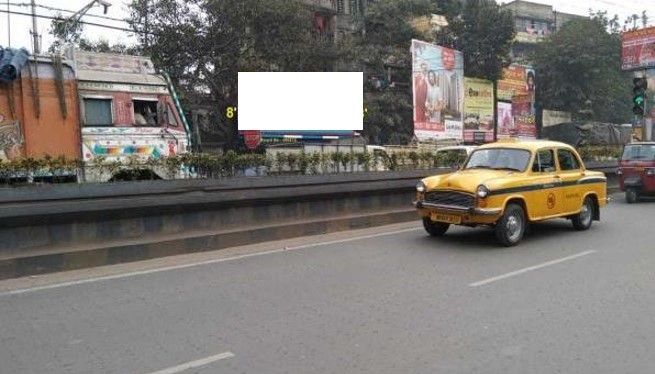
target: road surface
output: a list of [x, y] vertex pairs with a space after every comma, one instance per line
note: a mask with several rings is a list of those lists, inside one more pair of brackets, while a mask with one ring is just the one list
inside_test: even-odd
[[653, 371], [652, 348], [655, 344], [655, 245], [653, 230], [655, 201], [629, 205], [618, 194], [588, 232], [575, 232], [567, 220], [538, 224], [517, 248], [499, 248], [490, 229], [453, 228], [444, 239], [429, 238], [417, 222], [130, 264], [0, 282], [0, 373], [136, 373], [151, 374], [194, 373], [339, 373], [485, 373], [644, 373]]

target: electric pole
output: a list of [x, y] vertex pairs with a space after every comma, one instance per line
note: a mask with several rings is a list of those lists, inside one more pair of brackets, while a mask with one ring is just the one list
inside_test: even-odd
[[39, 38], [37, 21], [36, 8], [36, 0], [31, 0], [32, 18], [33, 27], [32, 31], [33, 41], [33, 50], [34, 54], [39, 54], [40, 52], [40, 42]]

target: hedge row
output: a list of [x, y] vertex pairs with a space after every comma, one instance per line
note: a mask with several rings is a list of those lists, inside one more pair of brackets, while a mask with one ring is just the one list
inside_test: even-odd
[[[221, 155], [213, 154], [191, 153], [165, 157], [159, 159], [130, 157], [120, 161], [99, 157], [92, 163], [85, 164], [79, 160], [63, 157], [24, 158], [0, 162], [0, 179], [7, 183], [11, 180], [22, 179], [45, 179], [55, 182], [65, 182], [74, 180], [71, 176], [79, 175], [82, 168], [93, 168], [97, 171], [113, 175], [119, 172], [128, 175], [133, 174], [135, 179], [143, 169], [157, 170], [171, 178], [180, 176], [181, 169], [183, 178], [218, 178], [242, 175], [247, 170], [258, 172], [265, 170], [267, 174], [316, 174], [367, 171], [425, 169], [456, 166], [463, 161], [455, 155], [445, 155], [427, 151], [392, 152], [386, 157], [375, 158], [372, 153], [326, 152], [300, 153], [281, 152], [271, 155], [250, 153], [244, 154], [229, 151]], [[578, 150], [585, 161], [604, 161], [618, 159], [622, 147], [592, 147], [586, 146]]]

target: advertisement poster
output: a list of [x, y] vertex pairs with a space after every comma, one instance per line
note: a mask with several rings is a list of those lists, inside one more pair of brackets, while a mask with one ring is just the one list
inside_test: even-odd
[[511, 65], [503, 70], [503, 78], [498, 81], [498, 88], [497, 92], [499, 101], [511, 101], [514, 96], [521, 95], [529, 95], [534, 96], [534, 92], [536, 87], [536, 83], [535, 71], [531, 66]]
[[648, 28], [621, 33], [621, 66], [622, 70], [632, 70], [641, 69], [649, 67], [655, 67], [655, 27]]
[[516, 136], [517, 132], [514, 125], [514, 120], [512, 114], [512, 104], [509, 102], [498, 102], [497, 106], [498, 116], [498, 128], [497, 135], [498, 139], [503, 139], [508, 138], [512, 136]]
[[494, 118], [493, 106], [494, 104], [493, 85], [491, 81], [481, 79], [469, 78], [465, 78], [464, 115], [464, 142], [493, 142]]
[[645, 75], [647, 79], [646, 102], [645, 108], [646, 110], [644, 117], [645, 133], [644, 135], [647, 140], [655, 139], [655, 72], [655, 68], [645, 69]]
[[413, 39], [411, 48], [413, 69], [414, 129], [416, 137], [422, 141], [446, 139], [463, 140], [463, 118], [464, 76], [463, 57], [461, 52]]
[[515, 131], [518, 137], [524, 139], [536, 139], [537, 132], [536, 129], [536, 119], [533, 107], [532, 97], [529, 95], [520, 95], [518, 96], [514, 96], [511, 105]]

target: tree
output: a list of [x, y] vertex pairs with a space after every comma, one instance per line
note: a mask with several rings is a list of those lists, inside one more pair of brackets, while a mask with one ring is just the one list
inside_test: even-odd
[[72, 44], [77, 48], [84, 51], [122, 54], [139, 55], [141, 51], [138, 46], [127, 46], [121, 43], [111, 44], [107, 39], [101, 39], [97, 42], [93, 42], [83, 36], [84, 28], [84, 24], [80, 22], [75, 22], [59, 13], [58, 13], [51, 22], [49, 33], [55, 37], [55, 41], [50, 46], [48, 52], [53, 53], [58, 52], [64, 44]]
[[[182, 95], [189, 103], [215, 108], [219, 113], [225, 113], [226, 107], [237, 105], [237, 77], [239, 71], [332, 71], [337, 52], [331, 45], [311, 36], [313, 10], [300, 0], [131, 0], [131, 24], [137, 35], [145, 53], [151, 57], [156, 66], [168, 72], [176, 85], [181, 87]], [[237, 124], [223, 115], [221, 126], [231, 129], [231, 143], [237, 136]]]
[[364, 122], [364, 135], [371, 143], [391, 143], [396, 144], [409, 142], [413, 135], [413, 107], [411, 78], [412, 68], [410, 48], [412, 39], [426, 39], [427, 35], [423, 34], [412, 26], [412, 20], [420, 16], [426, 16], [439, 10], [432, 1], [424, 0], [381, 0], [370, 4], [358, 31], [354, 36], [344, 42], [343, 49], [350, 53], [345, 56], [354, 70], [364, 71], [365, 83], [364, 101], [369, 113]]
[[52, 21], [49, 32], [55, 37], [55, 41], [51, 45], [48, 51], [51, 53], [58, 51], [62, 45], [67, 43], [78, 44], [82, 38], [83, 24], [79, 23], [71, 23], [69, 19], [58, 12]]
[[[463, 7], [460, 14], [451, 13], [446, 15], [449, 22], [449, 26], [437, 32], [436, 37], [440, 44], [461, 51], [464, 58], [464, 65], [466, 76], [491, 80], [495, 81], [502, 78], [503, 68], [510, 64], [510, 52], [515, 35], [513, 15], [510, 10], [504, 9], [493, 0], [467, 0]], [[457, 10], [453, 5], [450, 9]]]
[[531, 58], [540, 76], [537, 92], [542, 108], [572, 112], [575, 119], [589, 119], [606, 122], [623, 123], [631, 116], [630, 103], [630, 83], [629, 74], [622, 72], [620, 68], [620, 56], [621, 46], [619, 34], [610, 34], [606, 28], [615, 24], [616, 18], [612, 21], [602, 17], [586, 19], [577, 19], [569, 21], [558, 31], [552, 34], [539, 44]]

